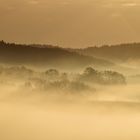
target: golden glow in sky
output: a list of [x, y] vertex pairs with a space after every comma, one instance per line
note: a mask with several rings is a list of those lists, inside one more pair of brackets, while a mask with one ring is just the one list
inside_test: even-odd
[[10, 42], [29, 43], [44, 43], [58, 45], [65, 47], [84, 47], [92, 45], [111, 44], [131, 42], [140, 42], [140, 1], [138, 0], [0, 0], [0, 39]]

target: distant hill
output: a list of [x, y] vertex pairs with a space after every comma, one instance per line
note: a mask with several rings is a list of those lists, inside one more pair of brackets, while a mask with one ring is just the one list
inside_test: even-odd
[[68, 50], [56, 46], [48, 45], [29, 45], [9, 43], [5, 43], [4, 41], [0, 41], [0, 63], [10, 64], [21, 65], [29, 65], [43, 67], [65, 68], [69, 69], [82, 68], [90, 65], [97, 66], [106, 66], [106, 67], [111, 66], [114, 64], [110, 62], [102, 59], [94, 58], [96, 57], [87, 56], [80, 54], [76, 52], [72, 52]]
[[108, 60], [112, 60], [123, 61], [132, 60], [130, 59], [135, 60], [140, 59], [140, 43], [134, 43], [130, 44], [126, 44], [114, 45], [110, 45], [112, 46], [107, 45], [99, 47], [90, 47], [82, 49], [77, 49], [73, 51], [75, 51], [83, 55], [94, 56], [94, 57], [103, 58]]

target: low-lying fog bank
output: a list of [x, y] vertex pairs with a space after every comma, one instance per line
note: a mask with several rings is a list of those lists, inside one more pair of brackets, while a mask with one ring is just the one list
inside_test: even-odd
[[[84, 98], [79, 96], [75, 97], [68, 95], [65, 97], [61, 96], [57, 97], [54, 95], [50, 97], [46, 96], [41, 96], [39, 92], [31, 96], [26, 95], [18, 97], [15, 96], [13, 97], [10, 96], [0, 101], [0, 139], [3, 140], [47, 140], [45, 139], [54, 140], [94, 140], [92, 139], [101, 140], [133, 140], [131, 139], [140, 140], [139, 128], [140, 130], [140, 106], [139, 101], [135, 101], [135, 93], [134, 100], [130, 100], [129, 97], [133, 97], [133, 93], [129, 93], [127, 98], [127, 93], [123, 93], [119, 87], [118, 91], [110, 91], [110, 94], [107, 90], [103, 92], [99, 92]], [[1, 96], [6, 92], [1, 92]]]
[[42, 107], [32, 106], [27, 105], [25, 106], [17, 104], [16, 105], [10, 104], [2, 104], [2, 108], [0, 107], [2, 114], [0, 118], [0, 139], [5, 140], [43, 140], [49, 139], [50, 140], [60, 140], [58, 139], [64, 140], [68, 139], [69, 140], [90, 140], [94, 139], [99, 140], [133, 140], [131, 139], [140, 140], [139, 130], [140, 126], [139, 113], [118, 113], [110, 114], [110, 112], [102, 113], [99, 114], [95, 111], [101, 108], [95, 107], [88, 109], [82, 106], [75, 108], [75, 106], [69, 107], [66, 106], [61, 109], [58, 106], [42, 109]]
[[83, 72], [78, 74], [70, 73], [61, 73], [56, 70], [52, 69], [42, 72], [33, 71], [24, 67], [15, 67], [5, 68], [1, 67], [0, 70], [0, 140], [94, 140], [139, 140], [140, 136], [139, 132], [140, 126], [140, 94], [139, 83], [135, 83], [127, 82], [127, 79], [120, 73], [109, 71], [102, 71], [100, 72], [92, 68], [88, 68]]

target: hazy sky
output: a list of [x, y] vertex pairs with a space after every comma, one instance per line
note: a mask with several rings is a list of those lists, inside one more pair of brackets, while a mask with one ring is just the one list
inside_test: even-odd
[[140, 0], [0, 0], [0, 40], [2, 39], [9, 42], [26, 43], [43, 43], [50, 44], [59, 45], [63, 47], [84, 47], [94, 45], [107, 44], [111, 44], [131, 42], [140, 42]]

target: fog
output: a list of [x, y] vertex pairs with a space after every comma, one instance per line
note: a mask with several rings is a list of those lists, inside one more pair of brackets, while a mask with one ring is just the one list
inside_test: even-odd
[[[29, 78], [26, 68], [21, 68], [27, 73], [24, 73], [24, 77], [20, 77], [23, 73], [19, 75], [18, 70], [22, 70], [17, 68], [16, 74], [13, 74], [11, 68], [5, 68], [4, 72], [1, 76], [0, 83], [0, 140], [47, 140], [94, 140], [125, 140], [125, 139], [129, 140], [133, 139], [138, 140], [140, 139], [139, 128], [140, 130], [140, 110], [140, 94], [139, 84], [130, 82], [126, 84], [122, 85], [110, 85], [90, 84], [91, 88], [83, 90], [77, 89], [71, 89], [70, 85], [68, 89], [59, 90], [58, 87], [50, 87], [46, 85], [48, 89], [39, 87], [40, 88], [36, 88], [32, 85], [30, 89], [29, 84], [23, 84]], [[32, 76], [40, 77], [40, 72], [35, 71]], [[27, 79], [25, 75], [28, 77]], [[72, 78], [70, 74], [71, 80]]]

